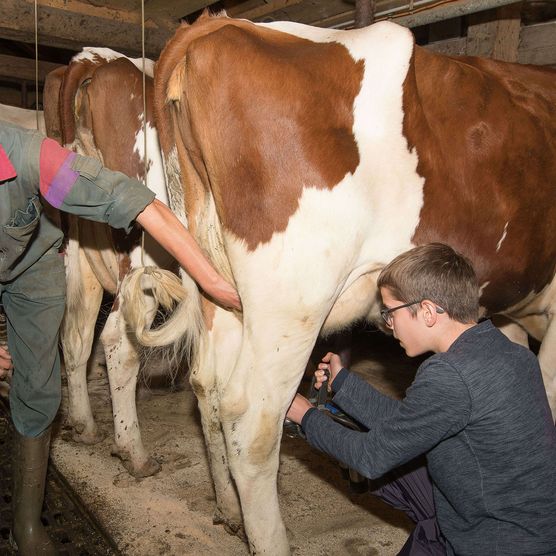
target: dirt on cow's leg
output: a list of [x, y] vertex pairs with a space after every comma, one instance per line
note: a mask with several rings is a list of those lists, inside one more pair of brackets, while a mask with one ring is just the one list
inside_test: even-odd
[[[215, 311], [210, 328], [202, 340], [199, 349], [198, 364], [191, 370], [190, 381], [197, 398], [215, 492], [216, 500], [216, 507], [213, 519], [214, 524], [223, 525], [227, 532], [246, 540], [238, 494], [229, 469], [227, 449], [220, 421], [220, 405], [222, 385], [227, 383], [236, 360], [241, 338], [241, 324], [231, 313], [215, 307]], [[219, 349], [215, 350], [215, 341]]]
[[[252, 554], [290, 555], [290, 547], [278, 501], [277, 480], [280, 444], [285, 413], [295, 393], [316, 338], [320, 322], [314, 319], [312, 328], [307, 324], [312, 319], [307, 319], [299, 330], [293, 331], [291, 326], [282, 332], [277, 325], [263, 327], [261, 323], [244, 323], [244, 335], [238, 360], [224, 393], [221, 405], [221, 418], [227, 446], [230, 466], [240, 497], [249, 548]], [[248, 330], [272, 330], [269, 334], [250, 335]], [[253, 372], [255, 360], [258, 372]]]
[[[227, 438], [231, 440], [230, 462], [236, 484], [240, 493], [249, 549], [252, 554], [290, 555], [290, 547], [280, 512], [279, 507], [276, 479], [278, 471], [279, 453], [279, 443], [282, 427], [280, 415], [267, 412], [247, 411], [243, 418], [223, 424], [227, 434]], [[253, 438], [253, 426], [257, 422], [259, 426], [257, 436]]]
[[160, 464], [148, 454], [143, 445], [137, 416], [135, 395], [139, 368], [139, 358], [137, 347], [130, 341], [126, 329], [126, 325], [117, 301], [106, 322], [101, 338], [105, 351], [113, 410], [115, 445], [112, 450], [112, 454], [120, 457], [124, 466], [130, 474], [137, 478], [146, 477], [157, 473], [160, 469]]
[[87, 364], [91, 354], [96, 320], [102, 300], [103, 291], [76, 239], [77, 231], [75, 221], [70, 226], [70, 233], [73, 237], [69, 241], [66, 254], [67, 304], [61, 331], [61, 341], [68, 387], [68, 424], [72, 430], [71, 439], [77, 442], [92, 445], [104, 440], [99, 432], [92, 413], [87, 383]]

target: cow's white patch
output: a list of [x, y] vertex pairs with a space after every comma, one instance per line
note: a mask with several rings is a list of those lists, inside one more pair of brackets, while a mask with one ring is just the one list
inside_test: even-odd
[[[72, 57], [72, 62], [76, 62], [86, 60], [94, 62], [100, 58], [109, 62], [125, 56], [122, 54], [109, 48], [99, 47], [84, 47], [81, 52]], [[146, 76], [154, 77], [154, 61], [153, 61], [145, 57], [144, 67]], [[143, 58], [127, 58], [135, 67], [141, 71], [143, 71]]]
[[148, 158], [146, 163], [147, 169], [146, 180], [146, 184], [151, 190], [155, 192], [157, 199], [168, 205], [168, 196], [165, 181], [164, 171], [157, 131], [155, 127], [148, 121], [145, 127], [143, 114], [138, 115], [139, 128], [135, 135], [135, 141], [133, 151], [139, 155], [142, 164], [145, 164], [145, 129], [146, 131], [146, 154]]
[[[143, 114], [138, 115], [139, 128], [135, 135], [135, 140], [133, 152], [138, 154], [140, 158], [141, 164], [145, 164], [145, 128], [147, 141], [146, 145], [147, 149], [146, 155], [148, 159], [146, 163], [147, 170], [145, 183], [155, 194], [157, 199], [168, 205], [168, 195], [157, 131], [149, 121], [143, 128]], [[163, 266], [168, 263], [167, 256], [163, 255], [164, 251], [154, 240], [149, 241], [145, 241], [145, 249], [142, 253], [142, 248], [138, 247], [132, 250], [130, 254], [131, 262], [133, 269], [138, 266], [155, 264], [159, 266]]]
[[496, 252], [499, 252], [500, 249], [504, 240], [505, 240], [507, 234], [508, 224], [509, 226], [509, 221], [507, 221], [504, 227], [504, 229], [501, 237], [497, 244], [496, 248]]
[[[249, 284], [243, 303], [261, 304], [266, 293], [272, 292], [273, 304], [283, 304], [285, 314], [303, 313], [310, 306], [326, 306], [363, 274], [381, 267], [398, 254], [411, 247], [411, 239], [417, 226], [422, 205], [424, 179], [417, 174], [417, 153], [409, 150], [403, 132], [402, 87], [408, 70], [413, 48], [412, 35], [407, 29], [385, 22], [361, 30], [345, 31], [316, 28], [289, 22], [265, 24], [272, 28], [319, 42], [337, 42], [345, 45], [355, 60], [365, 60], [365, 69], [361, 90], [355, 101], [353, 132], [359, 148], [360, 163], [353, 175], [349, 174], [331, 191], [320, 190], [306, 185], [297, 212], [291, 217], [285, 232], [275, 234], [271, 241], [249, 253], [242, 241], [228, 236], [228, 243], [235, 275], [239, 283]], [[272, 269], [272, 276], [266, 276], [264, 281], [255, 278], [263, 269]]]
[[72, 57], [72, 61], [76, 62], [86, 60], [91, 61], [95, 61], [96, 58], [101, 58], [107, 61], [115, 60], [125, 55], [120, 53], [109, 48], [99, 47], [84, 47], [81, 52]]

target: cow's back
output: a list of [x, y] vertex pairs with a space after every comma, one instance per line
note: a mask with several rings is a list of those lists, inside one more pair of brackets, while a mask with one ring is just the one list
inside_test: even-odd
[[[382, 229], [384, 238], [368, 242], [368, 256], [376, 256], [375, 265], [384, 264], [412, 244], [440, 241], [451, 244], [471, 259], [483, 284], [482, 302], [490, 314], [514, 307], [546, 288], [553, 278], [556, 262], [556, 209], [554, 183], [556, 172], [556, 123], [551, 111], [556, 101], [554, 70], [468, 57], [446, 57], [409, 45], [407, 70], [404, 61], [399, 62], [404, 91], [385, 90], [385, 97], [404, 96], [400, 109], [391, 104], [383, 107], [403, 122], [401, 142], [396, 138], [398, 121], [392, 121], [386, 136], [378, 141], [385, 109], [371, 106], [387, 72], [382, 73], [375, 59], [388, 51], [387, 40], [406, 50], [406, 38], [398, 26], [382, 23], [364, 30], [342, 33], [290, 24], [267, 28], [224, 18], [208, 18], [190, 27], [183, 26], [164, 50], [158, 67], [156, 99], [161, 133], [183, 141], [180, 160], [190, 212], [205, 204], [206, 192], [211, 188], [223, 227], [254, 250], [285, 230], [299, 207], [300, 197], [308, 187], [332, 189], [352, 175], [369, 189], [366, 199], [373, 238]], [[384, 51], [377, 50], [376, 37], [383, 34]], [[240, 65], [228, 56], [247, 61]]]
[[445, 57], [417, 47], [404, 88], [404, 132], [410, 148], [415, 148], [419, 159], [417, 170], [425, 179], [423, 205], [414, 238], [415, 243], [440, 241], [451, 244], [471, 258], [484, 288], [481, 302], [493, 313], [517, 304], [529, 295], [543, 290], [553, 279], [556, 265], [556, 136], [556, 70], [505, 63], [474, 57]]

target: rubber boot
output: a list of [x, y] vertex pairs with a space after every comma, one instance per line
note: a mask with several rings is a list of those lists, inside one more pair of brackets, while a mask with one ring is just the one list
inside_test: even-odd
[[12, 540], [17, 545], [18, 553], [23, 556], [29, 556], [42, 555], [55, 556], [57, 552], [40, 519], [43, 503], [46, 474], [48, 462], [50, 442], [50, 427], [38, 437], [25, 437], [15, 431], [15, 439], [13, 467], [13, 517]]

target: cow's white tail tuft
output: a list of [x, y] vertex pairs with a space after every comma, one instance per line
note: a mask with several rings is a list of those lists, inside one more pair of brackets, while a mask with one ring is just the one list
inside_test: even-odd
[[[174, 346], [175, 352], [185, 353], [190, 358], [194, 348], [198, 343], [202, 327], [202, 315], [198, 289], [195, 282], [183, 272], [182, 281], [173, 273], [156, 267], [142, 267], [133, 270], [122, 281], [120, 292], [123, 302], [123, 311], [127, 324], [133, 331], [139, 343], [148, 347]], [[145, 293], [151, 294], [154, 299], [156, 306], [169, 310], [177, 304], [170, 317], [160, 327], [151, 329], [152, 316], [145, 302]]]

